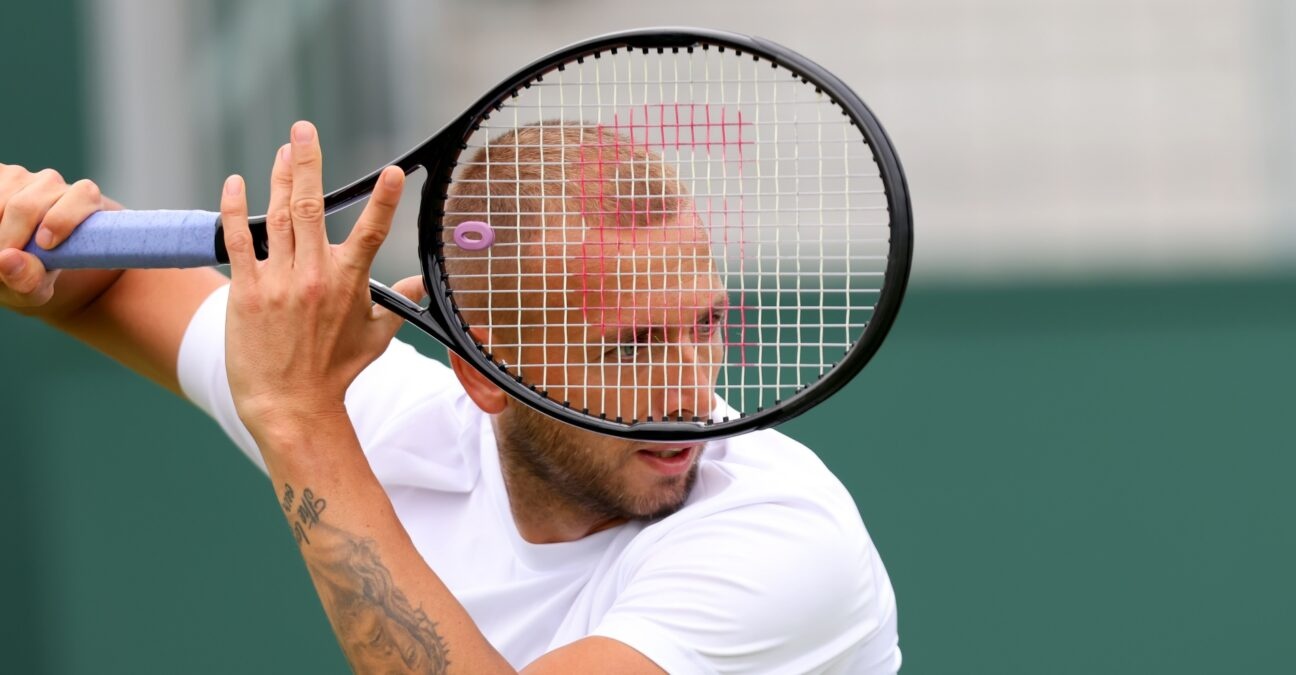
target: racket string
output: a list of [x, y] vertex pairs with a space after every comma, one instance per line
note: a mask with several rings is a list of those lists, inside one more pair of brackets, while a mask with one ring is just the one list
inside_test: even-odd
[[[489, 350], [509, 356], [509, 371], [556, 400], [588, 409], [591, 415], [631, 420], [667, 416], [704, 403], [689, 399], [698, 381], [711, 381], [713, 392], [738, 410], [752, 412], [788, 399], [835, 367], [862, 334], [875, 309], [890, 256], [890, 208], [873, 150], [840, 106], [782, 68], [716, 51], [687, 54], [606, 54], [567, 66], [549, 79], [532, 83], [476, 128], [461, 157], [445, 213], [444, 255], [485, 265], [447, 265], [447, 282], [457, 303], [493, 335]], [[635, 343], [605, 337], [612, 324], [683, 329], [679, 317], [717, 283], [728, 303], [714, 343], [696, 344], [680, 339], [642, 349], [642, 363], [609, 363], [605, 351], [636, 352]], [[459, 250], [452, 236], [456, 223], [479, 218], [508, 233], [481, 255]], [[466, 208], [456, 208], [457, 192], [483, 196]], [[704, 232], [699, 241], [680, 241], [695, 229]]]

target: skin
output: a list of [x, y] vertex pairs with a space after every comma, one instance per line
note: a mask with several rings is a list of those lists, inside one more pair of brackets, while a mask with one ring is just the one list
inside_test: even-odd
[[[343, 394], [359, 372], [381, 354], [401, 323], [397, 317], [371, 304], [366, 286], [373, 257], [389, 231], [405, 176], [396, 168], [387, 169], [347, 241], [333, 246], [326, 239], [323, 222], [322, 155], [314, 126], [299, 121], [274, 160], [267, 227], [272, 254], [263, 262], [253, 256], [243, 181], [235, 175], [224, 184], [221, 209], [232, 273], [227, 332], [228, 375], [238, 413], [260, 446], [273, 484], [281, 488], [284, 511], [343, 650], [357, 672], [515, 673], [485, 638], [460, 604], [418, 554], [367, 463], [343, 404]], [[112, 207], [88, 181], [69, 185], [56, 175], [0, 165], [0, 304], [41, 319], [76, 336], [168, 388], [177, 390], [175, 366], [182, 334], [200, 303], [226, 280], [212, 269], [47, 273], [33, 257], [17, 249], [39, 231], [50, 231], [52, 247], [94, 210]], [[639, 455], [645, 447], [571, 429], [524, 409], [460, 359], [451, 364], [470, 397], [495, 420], [513, 511], [523, 536], [535, 542], [571, 541], [634, 518], [668, 513], [684, 502], [696, 471], [696, 463], [680, 476], [655, 474]], [[596, 369], [610, 387], [628, 372], [662, 385], [654, 395], [614, 403], [621, 409], [639, 415], [707, 415], [721, 347], [717, 328], [699, 328], [723, 300], [711, 270], [695, 269], [686, 273], [634, 275], [634, 279], [689, 279], [679, 286], [616, 286], [619, 276], [592, 269], [584, 275], [628, 307], [644, 307], [646, 315], [628, 323], [594, 313], [569, 291], [562, 307], [545, 307], [542, 312], [581, 312], [594, 318], [574, 327], [607, 365]], [[532, 673], [586, 672], [661, 673], [654, 663], [625, 644], [603, 638], [585, 638], [543, 656], [523, 670]], [[699, 247], [705, 244], [686, 227], [662, 231], [658, 240], [630, 241], [630, 247]], [[685, 375], [672, 375], [658, 366], [666, 356], [643, 358], [657, 350], [675, 350], [672, 359], [699, 364]], [[407, 279], [394, 288], [416, 301], [422, 293], [418, 279]], [[651, 315], [647, 307], [690, 307], [689, 311]], [[576, 381], [575, 373], [546, 374], [562, 382]], [[682, 296], [669, 302], [650, 302], [653, 295]], [[599, 232], [601, 244], [617, 233]], [[698, 249], [694, 261], [710, 257]]]
[[[707, 235], [691, 221], [653, 229], [590, 228], [580, 241], [564, 246], [542, 244], [549, 262], [543, 271], [552, 279], [569, 279], [560, 302], [541, 303], [557, 294], [534, 293], [531, 314], [523, 323], [540, 326], [523, 331], [521, 343], [552, 345], [543, 356], [538, 348], [500, 351], [513, 363], [522, 363], [525, 381], [549, 383], [549, 394], [578, 408], [604, 409], [626, 418], [710, 416], [717, 368], [724, 358], [719, 319], [724, 314], [725, 292], [713, 268]], [[569, 540], [631, 520], [666, 516], [683, 505], [696, 478], [698, 448], [693, 448], [691, 468], [678, 476], [663, 476], [640, 458], [640, 451], [654, 446], [581, 431], [509, 401], [468, 367], [458, 364], [461, 381], [471, 378], [482, 391], [480, 405], [486, 410], [500, 409], [494, 420], [515, 517], [523, 536], [535, 543]], [[649, 389], [636, 394], [620, 383], [636, 383]], [[605, 253], [595, 256], [588, 252], [596, 246]]]

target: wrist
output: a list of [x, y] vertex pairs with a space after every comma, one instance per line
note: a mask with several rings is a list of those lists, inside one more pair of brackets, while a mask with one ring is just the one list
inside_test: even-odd
[[[346, 459], [347, 452], [337, 452], [341, 448], [346, 447], [346, 439], [355, 439], [354, 427], [344, 410], [321, 410], [314, 408], [284, 408], [254, 416], [239, 415], [256, 443], [268, 468], [292, 472], [336, 465], [337, 461]], [[351, 440], [358, 449], [358, 441]]]
[[241, 420], [253, 435], [296, 436], [314, 429], [326, 429], [343, 423], [349, 426], [350, 422], [344, 403], [340, 400], [333, 401], [268, 397], [261, 397], [236, 403], [236, 409]]

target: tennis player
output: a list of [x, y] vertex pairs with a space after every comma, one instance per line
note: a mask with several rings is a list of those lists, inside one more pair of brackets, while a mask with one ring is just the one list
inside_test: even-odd
[[[212, 269], [48, 272], [21, 248], [29, 239], [51, 249], [96, 210], [118, 208], [87, 180], [68, 185], [56, 172], [0, 165], [0, 303], [74, 335], [207, 411], [254, 463], [267, 472], [341, 646], [356, 672], [483, 673], [892, 673], [900, 667], [893, 589], [850, 495], [812, 452], [773, 430], [695, 446], [637, 444], [568, 427], [523, 407], [453, 355], [449, 369], [393, 339], [400, 320], [370, 303], [367, 282], [373, 257], [388, 233], [404, 180], [401, 170], [387, 168], [347, 241], [331, 246], [324, 230], [320, 146], [314, 126], [299, 121], [274, 160], [267, 225], [271, 255], [262, 262], [253, 256], [244, 185], [236, 175], [225, 182], [221, 203], [232, 281]], [[642, 414], [700, 416], [712, 413], [715, 360], [701, 353], [718, 342], [716, 323], [705, 316], [662, 318], [664, 341], [690, 347], [699, 366], [656, 397], [644, 397]], [[682, 221], [656, 230], [646, 221], [635, 249], [684, 251], [692, 265], [661, 276], [665, 307], [711, 306], [723, 288], [708, 264], [707, 238]], [[624, 304], [648, 303], [623, 276], [605, 272], [594, 281]], [[573, 255], [547, 240], [514, 235], [544, 260]], [[669, 174], [643, 176], [654, 194], [683, 196]], [[537, 292], [521, 274], [519, 292], [541, 304], [563, 293]], [[417, 301], [422, 285], [416, 277], [396, 284], [396, 290]], [[474, 196], [453, 196], [448, 212], [472, 211]], [[628, 358], [645, 346], [632, 341], [617, 348]], [[545, 304], [537, 308], [547, 320], [562, 308]], [[621, 198], [612, 184], [603, 197]]]

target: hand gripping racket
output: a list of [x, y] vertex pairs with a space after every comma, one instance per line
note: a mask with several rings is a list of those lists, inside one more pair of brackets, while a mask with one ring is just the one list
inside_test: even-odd
[[[518, 71], [435, 135], [393, 162], [407, 172], [426, 171], [418, 220], [420, 261], [430, 307], [421, 308], [376, 282], [370, 282], [374, 300], [430, 334], [517, 399], [537, 410], [582, 428], [645, 441], [699, 441], [771, 426], [804, 412], [842, 387], [876, 354], [898, 311], [911, 267], [912, 223], [904, 175], [887, 135], [860, 98], [836, 77], [796, 53], [762, 39], [706, 30], [653, 28], [606, 35], [565, 48]], [[124, 211], [95, 213], [55, 250], [26, 247], [50, 268], [139, 268], [208, 266], [227, 262], [218, 214], [200, 211]], [[330, 214], [369, 196], [379, 173], [375, 172], [325, 197]], [[267, 254], [263, 216], [251, 221], [259, 256]]]

